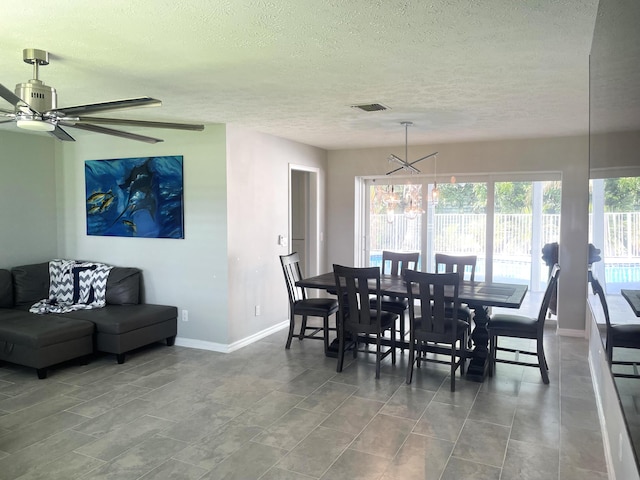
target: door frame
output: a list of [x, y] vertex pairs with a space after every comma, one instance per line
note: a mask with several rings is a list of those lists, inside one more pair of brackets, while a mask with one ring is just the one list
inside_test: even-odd
[[307, 173], [309, 181], [308, 189], [306, 192], [306, 215], [308, 227], [305, 237], [305, 247], [307, 253], [305, 257], [305, 275], [312, 276], [320, 274], [320, 243], [322, 240], [320, 234], [320, 213], [319, 168], [288, 163], [288, 224], [289, 252], [292, 253], [292, 234], [293, 226], [292, 203], [292, 179], [294, 171]]

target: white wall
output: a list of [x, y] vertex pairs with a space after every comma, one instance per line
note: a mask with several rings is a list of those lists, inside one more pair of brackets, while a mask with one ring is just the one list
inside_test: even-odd
[[[560, 172], [562, 176], [562, 220], [560, 236], [560, 261], [562, 268], [559, 285], [558, 324], [561, 333], [579, 335], [585, 330], [585, 312], [584, 289], [587, 280], [588, 208], [588, 141], [586, 136], [574, 137], [512, 140], [419, 146], [409, 148], [408, 158], [415, 159], [438, 150], [437, 175], [445, 177], [464, 173], [471, 174], [545, 172]], [[330, 151], [328, 156], [327, 199], [327, 257], [331, 263], [354, 264], [354, 224], [355, 220], [354, 203], [355, 177], [360, 176], [384, 175], [391, 168], [386, 159], [390, 153], [397, 153], [403, 149], [399, 147]], [[429, 177], [433, 175], [433, 163], [428, 160], [420, 164], [420, 170]]]
[[0, 268], [9, 268], [20, 265], [47, 261], [57, 254], [56, 192], [54, 177], [55, 168], [53, 151], [54, 139], [49, 136], [1, 131], [0, 136], [0, 225]]
[[[235, 127], [227, 126], [227, 190], [229, 289], [229, 342], [233, 348], [241, 345], [243, 340], [266, 331], [288, 320], [288, 300], [279, 255], [290, 254], [290, 247], [278, 246], [278, 235], [288, 235], [289, 227], [288, 185], [289, 164], [303, 165], [320, 169], [319, 188], [321, 195], [320, 225], [324, 225], [324, 202], [326, 159], [326, 151], [280, 138]], [[260, 316], [255, 315], [255, 305], [260, 305]], [[324, 259], [324, 248], [321, 242], [321, 259]]]
[[[224, 349], [228, 341], [228, 292], [226, 194], [226, 154], [224, 125], [208, 125], [203, 132], [185, 132], [162, 130], [154, 132], [165, 142], [152, 145], [104, 135], [93, 134], [77, 135], [77, 142], [55, 142], [57, 172], [59, 247], [58, 256], [98, 261], [120, 266], [129, 266], [142, 268], [145, 290], [145, 302], [174, 305], [189, 312], [189, 322], [178, 321], [178, 344]], [[184, 239], [156, 239], [86, 236], [84, 160], [154, 156], [160, 155], [183, 155], [184, 185]]]

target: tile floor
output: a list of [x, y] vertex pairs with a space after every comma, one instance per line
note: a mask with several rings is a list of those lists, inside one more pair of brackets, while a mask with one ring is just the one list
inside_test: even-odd
[[550, 330], [546, 338], [551, 384], [544, 386], [536, 369], [500, 364], [496, 376], [482, 384], [459, 380], [455, 394], [450, 392], [446, 368], [431, 363], [415, 373], [412, 385], [405, 385], [406, 352], [395, 366], [385, 361], [379, 381], [374, 378], [374, 359], [361, 354], [355, 362], [349, 357], [343, 373], [335, 373], [336, 360], [323, 357], [321, 342], [295, 340], [289, 352], [284, 349], [285, 330], [230, 354], [158, 345], [132, 353], [124, 365], [117, 365], [114, 356], [99, 357], [86, 366], [71, 365], [51, 371], [47, 380], [38, 380], [33, 370], [7, 365], [0, 366], [0, 479], [119, 479], [260, 479], [264, 480], [355, 479], [527, 480], [540, 479], [594, 480], [607, 478], [601, 434], [587, 362], [587, 342], [581, 339], [558, 337]]

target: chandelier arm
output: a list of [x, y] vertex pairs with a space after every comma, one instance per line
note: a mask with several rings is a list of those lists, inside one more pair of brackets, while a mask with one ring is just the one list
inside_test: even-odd
[[429, 158], [438, 154], [438, 152], [435, 152], [420, 158], [408, 164], [411, 165], [412, 165], [418, 162]]

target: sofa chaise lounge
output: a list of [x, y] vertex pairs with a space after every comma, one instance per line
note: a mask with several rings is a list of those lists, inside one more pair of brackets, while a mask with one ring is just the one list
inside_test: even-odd
[[48, 367], [74, 359], [87, 361], [94, 352], [103, 352], [115, 354], [119, 364], [124, 363], [126, 352], [159, 341], [165, 341], [170, 346], [174, 344], [177, 331], [177, 310], [175, 306], [156, 305], [140, 303], [142, 272], [136, 268], [112, 267], [106, 285], [106, 307], [60, 313], [37, 314], [29, 312], [29, 308], [37, 302], [49, 297], [49, 263], [45, 263], [15, 267], [10, 270], [0, 269], [0, 360], [35, 368], [39, 378], [46, 378]]

